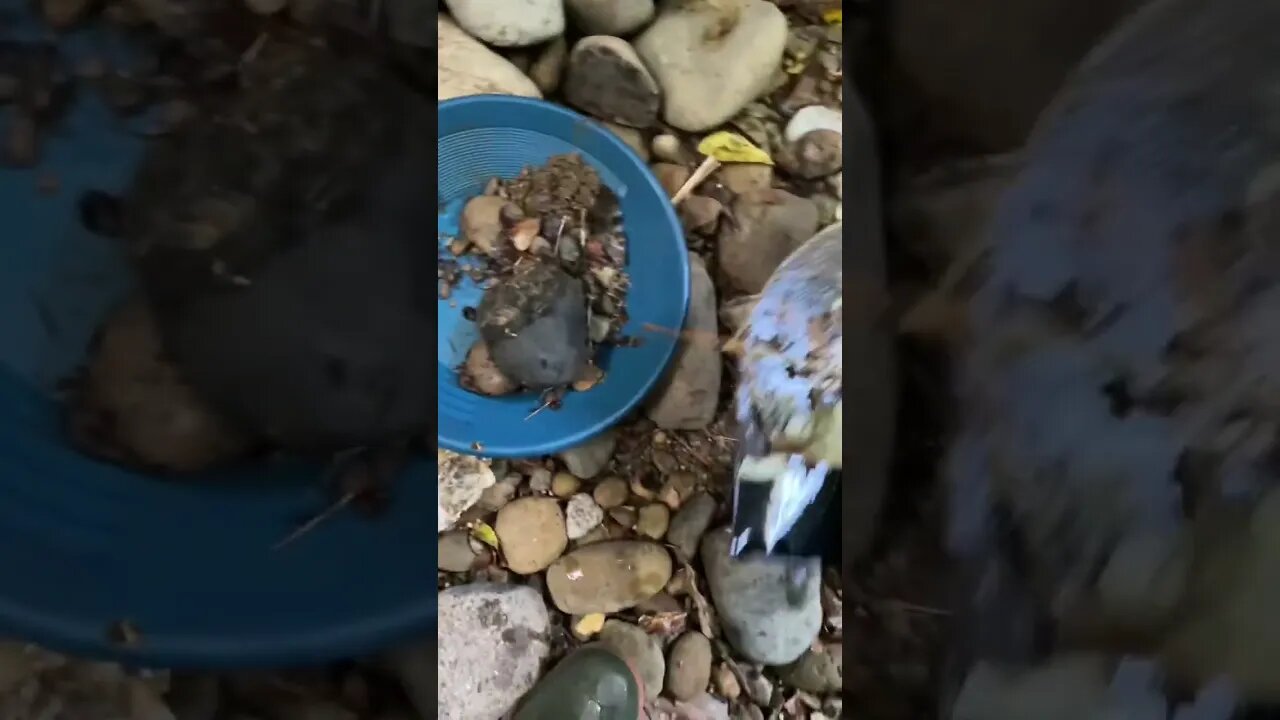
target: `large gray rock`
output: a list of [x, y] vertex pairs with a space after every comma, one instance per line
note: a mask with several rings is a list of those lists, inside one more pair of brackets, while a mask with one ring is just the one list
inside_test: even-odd
[[[547, 609], [540, 594], [530, 587], [504, 584], [481, 583], [451, 587], [439, 594], [437, 642], [407, 648], [391, 655], [391, 665], [421, 716], [444, 720], [497, 720], [511, 710], [522, 695], [533, 686], [549, 653]], [[438, 653], [435, 669], [428, 660]]]
[[563, 33], [565, 24], [562, 0], [521, 0], [518, 4], [508, 0], [444, 0], [457, 24], [477, 38], [491, 45], [502, 47], [524, 47], [544, 42]]
[[[722, 358], [718, 347], [712, 342], [687, 342], [681, 344], [663, 383], [649, 399], [647, 416], [659, 427], [671, 429], [702, 429], [714, 419], [719, 396], [722, 373]], [[684, 328], [695, 336], [714, 337], [717, 332], [717, 305], [715, 287], [700, 256], [690, 253], [690, 298]]]
[[691, 6], [673, 6], [663, 12], [635, 42], [635, 49], [663, 88], [666, 122], [675, 127], [692, 132], [709, 129], [730, 119], [747, 104], [767, 90], [781, 60], [788, 34], [787, 19], [775, 5], [764, 0], [743, 0], [737, 19], [708, 3]]
[[786, 567], [781, 560], [757, 554], [749, 554], [736, 559], [729, 558], [730, 534], [726, 528], [710, 532], [702, 542], [701, 555], [712, 597], [730, 643], [749, 660], [769, 665], [782, 665], [794, 661], [802, 655], [819, 633], [822, 622], [819, 572], [808, 572], [797, 598], [788, 597]]

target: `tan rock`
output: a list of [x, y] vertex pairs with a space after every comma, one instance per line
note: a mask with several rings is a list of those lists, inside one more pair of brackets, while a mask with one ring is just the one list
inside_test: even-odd
[[541, 92], [533, 81], [507, 60], [468, 35], [445, 17], [437, 17], [438, 49], [438, 75], [437, 94], [438, 100], [481, 94], [501, 94], [540, 98]]

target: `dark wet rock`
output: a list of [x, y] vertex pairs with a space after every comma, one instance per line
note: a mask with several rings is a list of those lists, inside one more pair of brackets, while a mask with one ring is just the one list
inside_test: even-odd
[[583, 37], [570, 52], [563, 90], [568, 103], [598, 118], [637, 128], [649, 127], [656, 122], [661, 102], [661, 90], [651, 74], [629, 43], [621, 38], [603, 35]]
[[477, 311], [477, 324], [495, 363], [505, 376], [526, 387], [539, 388], [568, 384], [577, 379], [589, 356], [587, 337], [587, 308], [581, 282], [550, 263], [535, 262], [523, 265], [511, 276], [503, 279], [486, 291]]

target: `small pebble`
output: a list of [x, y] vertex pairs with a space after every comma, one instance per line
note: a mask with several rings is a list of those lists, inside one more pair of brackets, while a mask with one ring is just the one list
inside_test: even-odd
[[488, 582], [496, 584], [507, 584], [512, 582], [512, 573], [508, 570], [497, 565], [490, 565], [480, 569], [473, 574], [473, 582]]
[[644, 507], [639, 510], [636, 526], [636, 530], [640, 534], [659, 541], [666, 534], [670, 520], [670, 509], [665, 505], [658, 503], [654, 503]]
[[550, 489], [553, 494], [563, 499], [571, 497], [577, 493], [581, 483], [580, 479], [570, 473], [560, 472], [554, 475], [551, 484]]
[[482, 195], [471, 199], [464, 205], [459, 225], [463, 237], [483, 253], [491, 255], [497, 250], [502, 233], [501, 214], [508, 202], [501, 197]]
[[785, 154], [778, 156], [779, 163], [789, 174], [805, 179], [814, 179], [826, 177], [840, 170], [842, 166], [842, 134], [836, 131], [825, 129], [817, 129], [804, 134]]
[[675, 456], [669, 452], [659, 450], [652, 453], [651, 461], [654, 466], [661, 475], [666, 476], [679, 470], [679, 464]]
[[553, 473], [545, 468], [538, 468], [531, 473], [529, 483], [530, 489], [537, 493], [545, 494], [552, 491], [553, 483]]
[[599, 483], [594, 489], [592, 493], [594, 499], [602, 508], [611, 509], [622, 505], [629, 497], [630, 489], [626, 481], [617, 477], [609, 477]]
[[779, 671], [779, 678], [788, 686], [820, 695], [837, 691], [842, 687], [842, 645], [837, 642], [820, 650], [808, 650], [797, 660]]
[[477, 505], [488, 512], [496, 512], [510, 502], [515, 496], [520, 482], [511, 482], [509, 476], [484, 490]]
[[715, 688], [717, 693], [731, 702], [737, 699], [741, 694], [742, 690], [741, 685], [736, 675], [730, 667], [725, 663], [720, 663], [716, 668], [713, 677]]
[[473, 549], [469, 532], [459, 530], [444, 533], [438, 537], [438, 567], [440, 571], [455, 573], [467, 572], [475, 568], [479, 557]]
[[690, 562], [696, 555], [699, 544], [712, 521], [717, 507], [715, 499], [706, 492], [698, 492], [682, 505], [671, 520], [667, 535], [667, 542], [675, 547], [677, 556]]
[[604, 519], [604, 512], [591, 496], [585, 493], [580, 493], [573, 496], [569, 501], [566, 508], [567, 535], [569, 539], [574, 540], [584, 537], [589, 531], [598, 526]]
[[751, 668], [744, 671], [745, 678], [747, 682], [747, 692], [753, 702], [760, 705], [768, 705], [772, 702], [773, 690], [773, 683], [759, 669]]
[[616, 434], [610, 430], [581, 445], [561, 453], [560, 457], [569, 472], [582, 479], [589, 479], [593, 478], [606, 468], [612, 456], [616, 441]]
[[684, 596], [689, 594], [690, 586], [690, 578], [683, 568], [675, 572], [670, 580], [665, 587], [666, 592], [676, 597]]
[[710, 641], [701, 632], [689, 631], [679, 637], [671, 647], [670, 657], [666, 670], [665, 691], [678, 700], [689, 700], [705, 691], [710, 680], [712, 656]]
[[545, 95], [553, 94], [560, 86], [568, 56], [568, 45], [562, 35], [552, 39], [532, 63], [527, 74]]
[[566, 550], [568, 540], [565, 517], [554, 497], [528, 497], [513, 501], [499, 511], [494, 527], [509, 570], [524, 575], [532, 574], [547, 568]]
[[655, 498], [658, 488], [657, 486], [650, 487], [651, 478], [646, 474], [640, 475], [633, 475], [629, 482], [629, 486], [633, 495], [647, 501]]
[[609, 510], [609, 515], [611, 519], [624, 529], [629, 530], [636, 526], [638, 518], [637, 512], [634, 508], [627, 506], [621, 506]]
[[815, 105], [802, 108], [795, 113], [787, 124], [784, 131], [784, 137], [788, 143], [795, 143], [806, 134], [819, 129], [842, 133], [843, 127], [842, 113], [838, 110], [819, 105]]
[[664, 133], [655, 136], [651, 143], [652, 154], [657, 159], [666, 163], [681, 164], [683, 160], [682, 155], [680, 141], [676, 136]]
[[658, 499], [665, 504], [672, 510], [678, 510], [685, 500], [690, 497], [697, 487], [698, 483], [697, 476], [689, 472], [682, 471], [672, 473], [666, 477], [663, 485], [658, 494]]
[[602, 613], [593, 613], [585, 615], [573, 617], [571, 623], [571, 632], [580, 640], [586, 640], [600, 633], [606, 621], [606, 616]]
[[483, 395], [492, 396], [500, 396], [510, 394], [518, 388], [517, 384], [503, 373], [494, 361], [488, 345], [482, 340], [477, 340], [469, 350], [465, 359], [462, 375], [466, 387]]
[[438, 533], [451, 528], [461, 514], [477, 503], [482, 496], [485, 489], [493, 485], [496, 481], [492, 468], [482, 460], [473, 456], [460, 454], [445, 450], [438, 450], [437, 455], [438, 481]]

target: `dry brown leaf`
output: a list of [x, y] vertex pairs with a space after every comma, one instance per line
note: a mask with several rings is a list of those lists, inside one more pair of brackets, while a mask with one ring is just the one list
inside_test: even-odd
[[638, 620], [638, 624], [648, 633], [666, 638], [670, 638], [683, 633], [687, 626], [687, 612], [662, 612], [662, 613], [642, 615]]

